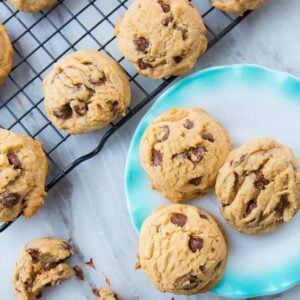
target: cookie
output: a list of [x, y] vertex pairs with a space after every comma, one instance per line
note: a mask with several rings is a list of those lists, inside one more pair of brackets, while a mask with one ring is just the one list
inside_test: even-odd
[[238, 15], [242, 15], [247, 11], [251, 10], [255, 10], [262, 6], [262, 5], [266, 3], [266, 0], [212, 0], [212, 5], [218, 9], [230, 14]]
[[105, 53], [94, 50], [80, 50], [64, 58], [56, 64], [54, 68], [46, 77], [43, 83], [46, 110], [50, 119], [55, 126], [71, 134], [80, 134], [92, 131], [106, 126], [119, 115], [125, 115], [126, 108], [130, 105], [131, 97], [130, 84], [124, 72], [117, 62]]
[[14, 272], [12, 280], [15, 296], [17, 300], [32, 300], [39, 299], [42, 295], [41, 293], [44, 288], [48, 286], [56, 286], [60, 284], [64, 281], [72, 277], [74, 272], [70, 266], [64, 262], [73, 254], [72, 249], [68, 243], [61, 239], [53, 237], [43, 238], [31, 241], [23, 249], [18, 259]]
[[44, 197], [46, 193], [44, 188], [48, 165], [47, 159], [42, 147], [41, 143], [29, 137], [17, 134], [4, 129], [0, 129], [0, 222], [6, 222], [15, 220], [21, 214], [28, 218], [35, 214], [44, 203]]
[[118, 298], [114, 292], [109, 289], [105, 288], [99, 290], [99, 300], [118, 300]]
[[115, 32], [117, 37], [118, 46], [124, 57], [133, 63], [140, 74], [156, 79], [170, 76], [171, 75], [181, 75], [186, 73], [193, 68], [199, 56], [203, 54], [207, 48], [206, 28], [202, 19], [197, 9], [187, 0], [135, 0], [131, 5], [123, 17], [122, 16], [117, 24]]
[[224, 162], [231, 149], [229, 138], [224, 128], [214, 120], [204, 111], [200, 109], [171, 109], [157, 118], [147, 129], [142, 139], [140, 147], [140, 153], [141, 163], [143, 167], [148, 174], [152, 183], [152, 187], [174, 202], [179, 202], [195, 198], [200, 195], [204, 194], [214, 185], [217, 174]]
[[228, 223], [235, 229], [246, 234], [251, 234], [266, 233], [275, 229], [281, 224], [290, 221], [299, 209], [300, 197], [300, 176], [299, 165], [295, 157], [290, 149], [274, 140], [269, 138], [261, 138], [243, 145], [239, 148], [232, 151], [228, 157], [227, 161], [221, 169], [217, 178], [216, 185], [216, 193], [220, 203], [220, 209], [222, 214]]
[[192, 206], [180, 204], [173, 204], [160, 207], [151, 215], [147, 218], [142, 227], [140, 236], [138, 253], [141, 267], [148, 277], [160, 291], [173, 293], [190, 295], [205, 292], [214, 286], [220, 279], [224, 271], [227, 259], [227, 245], [226, 240], [219, 226], [213, 217], [207, 212], [199, 208]]
[[8, 76], [12, 68], [13, 64], [13, 48], [5, 27], [0, 23], [0, 85], [2, 85], [5, 80]]
[[57, 2], [57, 0], [7, 0], [8, 2], [9, 3], [15, 7], [16, 9], [21, 11], [33, 13], [38, 12], [45, 9], [55, 5]]

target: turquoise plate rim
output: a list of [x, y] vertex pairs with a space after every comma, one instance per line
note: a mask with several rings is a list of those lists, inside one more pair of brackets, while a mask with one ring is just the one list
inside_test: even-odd
[[[131, 207], [130, 209], [129, 190], [130, 184], [128, 178], [129, 170], [131, 165], [133, 149], [135, 148], [139, 136], [141, 136], [149, 124], [147, 121], [149, 117], [156, 108], [161, 105], [161, 102], [181, 86], [197, 77], [208, 75], [215, 72], [222, 72], [242, 70], [244, 72], [249, 72], [257, 71], [262, 72], [268, 75], [274, 76], [274, 80], [278, 80], [286, 82], [286, 80], [291, 81], [291, 86], [296, 87], [300, 90], [300, 79], [293, 75], [283, 71], [280, 71], [253, 64], [234, 64], [232, 65], [228, 65], [213, 67], [198, 71], [180, 80], [173, 85], [161, 94], [155, 101], [139, 122], [132, 137], [126, 161], [125, 174], [124, 178], [126, 201], [127, 199], [127, 206], [131, 220], [138, 234], [139, 234], [139, 225], [133, 217]], [[264, 290], [259, 291], [251, 289], [241, 292], [241, 289], [227, 288], [227, 292], [222, 292], [216, 288], [210, 290], [211, 293], [220, 296], [228, 298], [247, 298], [273, 295], [276, 294], [281, 293], [289, 289], [294, 287], [300, 283], [300, 269], [297, 273], [295, 270], [295, 262], [289, 267], [294, 270], [289, 273], [289, 277], [293, 277], [298, 274], [298, 279], [296, 278], [288, 280], [284, 277], [277, 277], [276, 286], [272, 283], [266, 285]], [[234, 291], [238, 289], [238, 293]]]

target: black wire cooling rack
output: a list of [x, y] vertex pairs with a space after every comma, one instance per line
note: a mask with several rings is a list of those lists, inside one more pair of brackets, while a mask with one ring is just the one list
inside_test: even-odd
[[[0, 20], [8, 30], [15, 50], [14, 67], [8, 79], [0, 89], [0, 126], [17, 132], [24, 133], [43, 142], [45, 151], [49, 159], [50, 169], [46, 186], [46, 190], [49, 190], [79, 164], [100, 152], [108, 139], [175, 79], [174, 77], [154, 81], [140, 76], [118, 51], [114, 34], [114, 27], [118, 19], [126, 10], [132, 1], [128, 0], [60, 0], [57, 5], [47, 11], [34, 14], [28, 14], [16, 11], [5, 2], [0, 1]], [[65, 134], [54, 127], [48, 119], [44, 110], [41, 85], [44, 77], [56, 61], [65, 55], [83, 48], [94, 48], [104, 51], [116, 59], [126, 71], [131, 84], [133, 99], [125, 117], [118, 119], [108, 127], [90, 135], [76, 137]], [[200, 9], [207, 28], [210, 48], [216, 43], [241, 21], [243, 17], [232, 17], [211, 7], [209, 0], [192, 0], [193, 4]], [[81, 152], [74, 152], [74, 139], [82, 140]], [[92, 148], [84, 147], [86, 139], [93, 140]], [[1, 223], [0, 232], [4, 231], [11, 223]]]

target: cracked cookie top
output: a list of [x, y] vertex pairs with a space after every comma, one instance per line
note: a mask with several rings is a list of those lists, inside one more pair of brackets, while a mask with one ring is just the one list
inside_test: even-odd
[[158, 190], [166, 197], [175, 202], [183, 201], [195, 198], [200, 195], [206, 193], [209, 188], [214, 185], [217, 174], [224, 162], [231, 149], [229, 138], [225, 129], [204, 111], [200, 109], [171, 109], [157, 118], [147, 129], [142, 139], [140, 147], [140, 154], [142, 166], [148, 174], [152, 183], [152, 187]]
[[22, 251], [16, 265], [13, 276], [13, 282], [14, 292], [17, 300], [35, 300], [40, 298], [43, 289], [48, 286], [57, 286], [74, 275], [73, 269], [64, 261], [73, 254], [72, 249], [68, 243], [61, 239], [53, 237], [48, 237], [35, 240], [32, 241], [27, 244]]
[[116, 27], [116, 34], [119, 48], [125, 57], [134, 64], [140, 74], [156, 79], [173, 75], [180, 75], [186, 73], [192, 69], [198, 57], [204, 53], [207, 47], [206, 30], [202, 19], [197, 9], [187, 0], [135, 0], [131, 5], [126, 13], [119, 21]]
[[49, 118], [57, 127], [66, 131], [71, 134], [79, 134], [89, 132], [106, 126], [119, 115], [124, 115], [131, 99], [130, 84], [124, 72], [117, 62], [105, 53], [94, 50], [80, 50], [66, 57], [57, 63], [54, 68], [46, 77], [43, 84], [45, 100], [45, 105]]
[[4, 82], [11, 70], [13, 63], [13, 48], [11, 42], [4, 26], [0, 23], [0, 86]]
[[35, 214], [40, 207], [44, 204], [45, 188], [45, 182], [48, 165], [47, 159], [42, 147], [41, 143], [29, 137], [17, 134], [4, 129], [0, 129], [0, 221], [3, 222], [13, 221], [21, 214], [28, 218]]
[[50, 7], [55, 5], [57, 2], [57, 0], [6, 0], [8, 1], [8, 3], [12, 4], [15, 8], [21, 11], [34, 13], [39, 11]]
[[149, 278], [160, 291], [188, 295], [205, 292], [217, 283], [223, 273], [227, 259], [227, 244], [222, 232], [214, 218], [207, 212], [199, 208], [192, 206], [180, 204], [163, 205], [156, 210], [147, 218], [142, 227], [140, 236], [138, 253], [141, 267]]
[[298, 162], [290, 149], [274, 140], [269, 138], [262, 138], [250, 142], [231, 152], [225, 164], [221, 169], [217, 178], [216, 187], [216, 193], [220, 203], [220, 210], [224, 217], [231, 226], [242, 233], [251, 234], [266, 233], [275, 229], [281, 224], [290, 221], [299, 209], [300, 201], [300, 174]]

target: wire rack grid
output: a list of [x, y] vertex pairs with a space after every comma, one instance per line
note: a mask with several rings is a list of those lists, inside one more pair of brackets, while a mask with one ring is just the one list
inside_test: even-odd
[[[15, 10], [5, 2], [0, 2], [0, 20], [6, 27], [12, 40], [15, 52], [13, 69], [8, 79], [0, 89], [0, 127], [26, 134], [43, 142], [50, 164], [46, 188], [49, 190], [79, 164], [100, 152], [108, 139], [175, 79], [175, 77], [166, 78], [154, 81], [139, 75], [130, 63], [126, 61], [118, 51], [114, 34], [114, 27], [118, 19], [126, 10], [132, 1], [128, 0], [84, 0], [80, 1], [68, 0], [60, 0], [52, 9], [35, 14], [27, 14]], [[72, 52], [84, 48], [92, 48], [104, 51], [118, 61], [122, 66], [127, 74], [131, 84], [133, 99], [131, 106], [127, 109], [126, 116], [118, 119], [106, 128], [83, 137], [76, 137], [68, 135], [56, 129], [48, 119], [44, 109], [41, 85], [44, 77], [55, 62], [64, 56]], [[217, 10], [212, 7], [209, 0], [192, 0], [193, 4], [200, 9], [207, 28], [210, 48], [233, 28], [240, 23], [243, 17], [233, 17]], [[75, 139], [83, 144], [79, 151], [73, 151]], [[0, 232], [4, 231], [11, 223], [0, 224]]]

